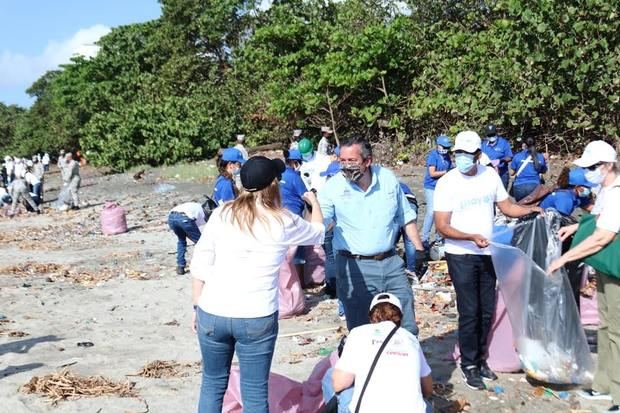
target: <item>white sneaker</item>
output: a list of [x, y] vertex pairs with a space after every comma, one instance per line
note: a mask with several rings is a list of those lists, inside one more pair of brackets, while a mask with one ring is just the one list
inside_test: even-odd
[[612, 401], [612, 398], [610, 394], [606, 393], [601, 393], [596, 391], [592, 389], [586, 389], [578, 391], [577, 390], [577, 395], [581, 397], [582, 398], [589, 400], [599, 400]]

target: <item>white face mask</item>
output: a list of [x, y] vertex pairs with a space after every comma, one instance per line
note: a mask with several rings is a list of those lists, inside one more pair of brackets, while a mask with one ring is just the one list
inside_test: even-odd
[[589, 170], [586, 170], [584, 175], [587, 180], [592, 183], [596, 185], [601, 185], [604, 180], [607, 174], [608, 173], [603, 173], [601, 170], [601, 165], [594, 170], [593, 171]]

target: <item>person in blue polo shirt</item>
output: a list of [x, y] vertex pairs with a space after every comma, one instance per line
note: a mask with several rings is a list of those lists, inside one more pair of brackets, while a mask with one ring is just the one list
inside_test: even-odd
[[239, 174], [241, 166], [244, 162], [243, 156], [239, 150], [235, 148], [225, 148], [218, 159], [217, 164], [219, 174], [216, 180], [214, 188], [213, 197], [214, 201], [219, 205], [236, 198], [238, 194], [238, 191], [235, 185], [234, 177]]
[[336, 255], [338, 297], [343, 301], [348, 330], [369, 322], [368, 308], [374, 295], [381, 292], [389, 292], [398, 297], [402, 304], [403, 312], [402, 326], [416, 336], [418, 329], [415, 322], [412, 290], [405, 274], [404, 261], [396, 254], [394, 243], [402, 227], [417, 248], [416, 267], [423, 265], [425, 254], [415, 222], [416, 216], [400, 187], [398, 179], [392, 171], [378, 165], [372, 165], [372, 150], [370, 144], [362, 138], [353, 137], [340, 144], [340, 158], [341, 172], [329, 179], [318, 195], [326, 226], [334, 222], [334, 237], [333, 244]]
[[[421, 239], [426, 250], [430, 248], [430, 235], [434, 221], [434, 212], [433, 201], [435, 188], [438, 180], [448, 171], [452, 168], [452, 162], [450, 156], [449, 149], [453, 146], [448, 136], [444, 135], [439, 135], [436, 140], [437, 147], [430, 152], [427, 158], [426, 165], [426, 171], [424, 179], [424, 191], [426, 207]], [[443, 239], [437, 231], [435, 237], [435, 242], [441, 243]]]
[[280, 190], [282, 201], [282, 206], [298, 216], [303, 217], [305, 205], [303, 196], [308, 190], [301, 178], [299, 170], [302, 164], [302, 155], [298, 150], [285, 151], [285, 158], [286, 168], [280, 181]]
[[526, 148], [516, 154], [510, 164], [514, 178], [512, 189], [512, 194], [517, 202], [529, 195], [542, 183], [541, 174], [547, 173], [547, 165], [544, 156], [536, 151], [535, 143], [532, 138], [527, 138], [525, 141]]
[[510, 143], [505, 138], [498, 135], [495, 124], [488, 124], [485, 129], [486, 139], [482, 144], [482, 152], [486, 154], [491, 161], [498, 160], [500, 161], [497, 167], [497, 171], [506, 190], [508, 188], [509, 180], [509, 175], [508, 166], [512, 159], [513, 155]]
[[591, 192], [592, 188], [596, 186], [585, 178], [585, 174], [582, 168], [577, 167], [572, 169], [563, 171], [558, 179], [558, 189], [545, 197], [540, 204], [540, 208], [547, 209], [553, 208], [563, 215], [568, 216], [572, 215], [575, 209], [579, 207], [587, 211], [591, 210], [593, 205]]

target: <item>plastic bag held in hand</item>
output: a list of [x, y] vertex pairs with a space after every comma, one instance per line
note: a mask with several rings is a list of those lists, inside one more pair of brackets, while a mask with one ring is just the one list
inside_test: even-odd
[[568, 279], [563, 269], [548, 277], [545, 270], [551, 261], [560, 256], [561, 244], [556, 234], [559, 227], [559, 214], [550, 211], [543, 217], [536, 217], [521, 223], [515, 227], [511, 246], [493, 242], [490, 247], [497, 277], [517, 342], [517, 348], [522, 365], [527, 374], [534, 378], [548, 383], [567, 384], [589, 384], [593, 377], [594, 365]]

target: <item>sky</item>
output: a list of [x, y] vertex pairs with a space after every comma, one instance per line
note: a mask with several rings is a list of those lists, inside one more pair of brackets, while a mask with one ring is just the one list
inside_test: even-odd
[[0, 101], [8, 105], [15, 104], [26, 107], [30, 106], [34, 101], [24, 92], [30, 85], [48, 70], [52, 70], [65, 63], [75, 54], [91, 56], [96, 53], [97, 47], [93, 45], [100, 37], [108, 33], [113, 27], [157, 19], [161, 14], [161, 9], [157, 0], [0, 0]]

